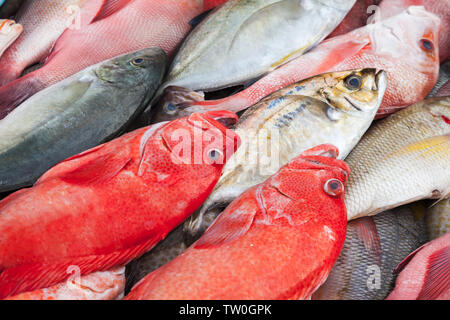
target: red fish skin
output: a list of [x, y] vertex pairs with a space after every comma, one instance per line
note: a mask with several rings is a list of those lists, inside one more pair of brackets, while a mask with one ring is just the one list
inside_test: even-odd
[[[396, 281], [396, 286], [386, 300], [415, 300], [420, 299], [445, 300], [450, 300], [450, 239], [450, 232], [426, 244], [414, 252], [410, 261], [406, 265], [399, 275]], [[444, 259], [441, 260], [439, 265], [435, 266], [435, 270], [439, 276], [430, 278], [432, 267], [432, 258], [437, 253], [441, 253]], [[431, 290], [432, 296], [424, 296], [426, 286], [437, 286], [440, 290]]]
[[180, 299], [216, 299], [220, 300], [249, 299], [304, 299], [309, 297], [327, 277], [342, 248], [346, 232], [346, 209], [343, 200], [344, 196], [332, 197], [325, 193], [323, 184], [330, 179], [339, 179], [344, 186], [349, 172], [348, 166], [342, 161], [322, 156], [328, 152], [338, 154], [337, 148], [330, 145], [322, 145], [306, 152], [285, 166], [276, 174], [261, 184], [246, 191], [226, 208], [200, 239], [183, 253], [167, 264], [151, 273], [137, 284], [126, 298], [127, 300]]
[[[389, 23], [392, 29], [384, 29], [378, 27], [379, 32], [374, 32], [374, 25], [369, 25], [346, 34], [326, 40], [310, 52], [276, 69], [246, 89], [232, 96], [220, 100], [197, 101], [190, 103], [183, 103], [193, 112], [201, 112], [226, 109], [237, 113], [256, 103], [266, 96], [289, 85], [304, 79], [327, 72], [333, 72], [364, 68], [377, 68], [387, 71], [389, 84], [382, 103], [377, 114], [378, 119], [424, 99], [437, 82], [439, 71], [438, 46], [434, 45], [432, 52], [424, 52], [420, 46], [420, 40], [425, 39], [437, 43], [440, 25], [436, 16], [426, 18], [427, 22], [421, 25], [416, 22], [423, 17], [407, 16], [406, 11], [401, 14], [384, 21], [383, 24]], [[394, 30], [403, 36], [408, 35], [407, 45], [390, 36], [387, 30]], [[377, 26], [383, 25], [378, 22]]]
[[8, 113], [29, 97], [41, 90], [66, 78], [87, 67], [113, 57], [130, 52], [153, 46], [161, 47], [170, 56], [191, 29], [189, 21], [204, 11], [203, 1], [191, 0], [161, 0], [157, 1], [139, 0], [134, 0], [113, 14], [82, 27], [78, 30], [67, 29], [57, 41], [53, 50], [43, 67], [0, 88], [0, 119], [4, 118]]
[[204, 5], [205, 11], [207, 11], [216, 7], [228, 1], [229, 0], [204, 0]]
[[[199, 207], [207, 197], [219, 179], [226, 159], [235, 151], [240, 142], [238, 135], [205, 115], [195, 114], [187, 118], [140, 129], [60, 163], [43, 175], [34, 187], [16, 192], [0, 202], [0, 299], [24, 292], [50, 287], [68, 278], [67, 268], [74, 265], [80, 268], [81, 276], [97, 271], [104, 271], [127, 263], [150, 249]], [[214, 148], [222, 152], [221, 163], [200, 162], [188, 164], [174, 162], [172, 151], [179, 143], [175, 134], [182, 132], [194, 142], [195, 129], [205, 133], [203, 144], [191, 143], [186, 146], [191, 152], [191, 160]], [[208, 139], [217, 139], [210, 143]]]

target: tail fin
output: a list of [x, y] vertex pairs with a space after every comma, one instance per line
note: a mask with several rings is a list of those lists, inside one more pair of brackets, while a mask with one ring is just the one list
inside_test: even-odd
[[7, 116], [7, 115], [24, 101], [33, 95], [37, 92], [45, 87], [38, 79], [35, 75], [36, 71], [3, 86], [0, 89], [0, 120]]

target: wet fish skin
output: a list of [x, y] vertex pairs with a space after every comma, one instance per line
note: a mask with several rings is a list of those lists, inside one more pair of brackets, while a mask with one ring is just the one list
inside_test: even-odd
[[[387, 75], [382, 71], [378, 72], [374, 68], [325, 74], [292, 85], [273, 94], [247, 110], [241, 117], [234, 130], [242, 137], [243, 145], [233, 156], [225, 167], [221, 178], [199, 212], [191, 216], [185, 224], [185, 231], [189, 237], [197, 238], [206, 228], [202, 221], [204, 214], [218, 205], [227, 204], [247, 189], [263, 181], [304, 150], [323, 143], [329, 143], [339, 147], [341, 160], [346, 157], [369, 127], [382, 100], [387, 86]], [[361, 85], [357, 90], [346, 87], [346, 81], [354, 76], [359, 77]], [[264, 148], [267, 139], [275, 142]], [[270, 156], [275, 152], [276, 156]]]
[[116, 136], [139, 113], [155, 92], [163, 76], [165, 68], [165, 52], [159, 48], [149, 48], [114, 58], [88, 68], [65, 80], [38, 93], [26, 101], [0, 122], [0, 193], [30, 185], [53, 165], [73, 155], [98, 145]]
[[349, 220], [364, 216], [373, 215], [391, 208], [423, 199], [432, 198], [438, 199], [448, 196], [450, 189], [450, 173], [448, 169], [450, 162], [450, 97], [430, 98], [407, 108], [373, 125], [346, 159], [352, 170], [352, 176], [349, 181], [346, 197], [346, 203]]
[[[377, 68], [388, 72], [389, 85], [377, 117], [384, 117], [412, 104], [422, 101], [431, 90], [437, 81], [439, 70], [438, 46], [433, 44], [437, 38], [440, 27], [440, 21], [438, 17], [428, 12], [421, 7], [411, 7], [400, 14], [375, 24], [371, 24], [344, 35], [326, 40], [309, 52], [281, 66], [263, 77], [242, 91], [226, 98], [216, 100], [186, 101], [179, 105], [173, 104], [169, 112], [159, 108], [157, 114], [157, 121], [166, 121], [185, 114], [215, 110], [229, 110], [235, 112], [239, 112], [258, 102], [262, 99], [275, 91], [299, 81], [322, 73], [365, 68]], [[426, 50], [421, 46], [422, 40], [430, 41], [432, 46], [431, 50]]]
[[450, 198], [441, 201], [430, 206], [427, 211], [426, 220], [429, 239], [432, 240], [436, 239], [444, 235], [450, 231]]
[[[69, 268], [78, 267], [78, 275], [82, 276], [124, 265], [149, 250], [190, 215], [206, 198], [219, 178], [224, 164], [230, 156], [239, 146], [239, 136], [216, 121], [207, 114], [195, 114], [175, 121], [139, 129], [61, 162], [44, 174], [32, 188], [19, 190], [0, 202], [0, 299], [44, 288], [49, 288], [70, 278]], [[179, 154], [175, 149], [180, 145], [179, 134], [189, 137], [184, 146], [184, 158], [174, 161]], [[232, 116], [227, 112], [214, 113], [214, 117]], [[199, 141], [196, 137], [199, 130], [203, 133]]]
[[[156, 1], [142, 0], [121, 0], [119, 1], [107, 1], [97, 16], [94, 22], [83, 25], [81, 29], [74, 28], [66, 30], [56, 43], [44, 66], [37, 70], [11, 82], [0, 88], [0, 119], [5, 117], [12, 110], [35, 93], [72, 75], [87, 67], [116, 56], [154, 46], [161, 47], [170, 56], [190, 30], [189, 21], [204, 11], [203, 1], [195, 0], [160, 0]], [[89, 0], [88, 5], [96, 4], [95, 0]]]
[[[129, 300], [178, 299], [230, 300], [241, 299], [261, 300], [284, 299], [307, 299], [312, 293], [326, 278], [344, 243], [346, 226], [345, 209], [343, 200], [345, 183], [350, 172], [345, 162], [335, 159], [340, 152], [332, 145], [320, 145], [303, 153], [263, 183], [248, 190], [232, 203], [227, 208], [196, 243], [176, 258], [140, 281], [125, 298]], [[325, 192], [329, 179], [340, 185], [339, 192], [332, 195]]]
[[450, 95], [450, 92], [447, 92], [447, 94], [444, 94], [444, 92], [445, 88], [449, 86], [450, 76], [450, 61], [447, 61], [440, 66], [439, 77], [437, 82], [435, 86], [428, 96], [429, 97], [446, 96]]
[[444, 235], [426, 244], [412, 253], [397, 267], [396, 272], [401, 272], [397, 278], [395, 288], [386, 299], [389, 300], [450, 300], [450, 232]]
[[0, 20], [0, 57], [3, 55], [4, 51], [8, 49], [20, 35], [22, 33], [23, 29], [22, 25], [18, 24], [13, 20], [5, 19], [7, 20], [1, 19]]
[[[174, 60], [164, 83], [156, 95], [154, 101], [169, 87], [181, 87], [194, 91], [211, 91], [246, 83], [259, 77], [307, 51], [323, 40], [339, 23], [356, 0], [332, 1], [288, 0], [230, 0], [208, 16], [186, 39]], [[164, 112], [165, 105], [158, 105], [156, 112]], [[150, 107], [143, 116], [150, 116]]]
[[18, 78], [25, 68], [44, 60], [60, 36], [77, 18], [77, 16], [82, 14], [94, 18], [96, 10], [100, 8], [102, 1], [96, 0], [91, 1], [99, 4], [86, 6], [84, 10], [92, 11], [81, 13], [81, 9], [88, 0], [66, 0], [62, 1], [46, 0], [35, 0], [31, 1], [26, 1], [14, 19], [23, 26], [24, 31], [21, 36], [4, 54], [0, 60], [0, 87]]
[[347, 226], [346, 239], [342, 251], [329, 276], [325, 282], [312, 296], [312, 300], [384, 300], [393, 288], [395, 279], [393, 272], [399, 263], [410, 253], [428, 241], [425, 223], [425, 206], [421, 204], [413, 204], [386, 211], [372, 217], [365, 217], [350, 221]]

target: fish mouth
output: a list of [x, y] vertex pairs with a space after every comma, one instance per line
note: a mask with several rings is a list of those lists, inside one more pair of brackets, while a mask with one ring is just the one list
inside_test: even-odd
[[347, 97], [344, 97], [345, 99], [352, 107], [361, 112], [363, 110], [359, 107], [354, 103]]

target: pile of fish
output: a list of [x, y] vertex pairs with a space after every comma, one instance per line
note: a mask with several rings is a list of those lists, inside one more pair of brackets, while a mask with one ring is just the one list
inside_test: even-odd
[[393, 299], [450, 300], [450, 291], [450, 17], [450, 0], [62, 0], [0, 0], [0, 299], [20, 300], [207, 299], [306, 299], [369, 300]]

